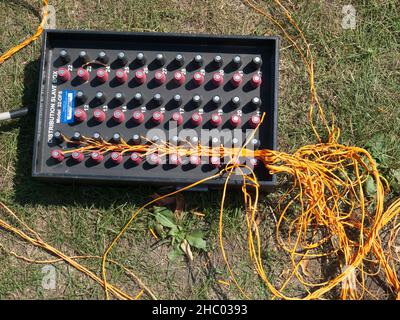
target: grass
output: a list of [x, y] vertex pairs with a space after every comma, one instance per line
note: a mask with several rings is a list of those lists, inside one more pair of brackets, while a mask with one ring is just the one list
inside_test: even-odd
[[[400, 135], [400, 44], [400, 9], [396, 0], [351, 1], [357, 11], [357, 29], [345, 30], [341, 28], [342, 6], [349, 2], [314, 0], [288, 4], [310, 43], [316, 59], [316, 83], [326, 111], [334, 113], [339, 126], [343, 129], [342, 142], [368, 148], [377, 160], [384, 174], [389, 180], [394, 191], [391, 196], [397, 195], [400, 189], [400, 145], [397, 140]], [[0, 199], [9, 205], [48, 242], [67, 253], [100, 255], [128, 218], [133, 210], [157, 190], [147, 187], [114, 188], [85, 186], [57, 186], [38, 183], [30, 179], [30, 168], [34, 119], [27, 118], [0, 124]], [[224, 34], [277, 35], [278, 31], [272, 25], [242, 4], [240, 0], [121, 0], [117, 2], [108, 0], [49, 0], [57, 11], [57, 27], [130, 31], [186, 32]], [[233, 285], [226, 287], [216, 281], [229, 279], [217, 243], [219, 193], [190, 193], [186, 197], [184, 218], [186, 225], [207, 230], [208, 253], [195, 252], [195, 260], [190, 265], [184, 261], [170, 263], [167, 258], [168, 246], [152, 247], [154, 240], [146, 228], [152, 216], [147, 211], [140, 215], [110, 256], [120, 261], [139, 275], [161, 298], [178, 299], [226, 299], [241, 298]], [[43, 276], [41, 266], [24, 263], [0, 250], [0, 299], [29, 298], [54, 299], [103, 299], [102, 289], [77, 271], [62, 264], [56, 264], [57, 278], [56, 290], [44, 290], [41, 285]], [[291, 151], [314, 141], [307, 119], [308, 99], [307, 81], [298, 56], [287, 42], [283, 41], [281, 51], [279, 113], [279, 150]], [[40, 40], [25, 49], [0, 67], [0, 112], [16, 106], [35, 104], [37, 88], [35, 72], [38, 68], [40, 45]], [[226, 216], [226, 245], [232, 262], [237, 268], [239, 282], [257, 298], [270, 298], [269, 294], [254, 273], [243, 250], [246, 246], [244, 235], [244, 222], [240, 197], [233, 193], [227, 201]], [[16, 44], [34, 31], [39, 21], [35, 10], [40, 7], [41, 1], [0, 0], [0, 53]], [[266, 237], [266, 266], [273, 282], [278, 285], [282, 280], [277, 270], [282, 268], [283, 255], [272, 243], [274, 221], [269, 209], [279, 194], [279, 190], [274, 194], [265, 195], [262, 206], [265, 210], [264, 233]], [[43, 253], [23, 244], [5, 232], [0, 231], [0, 243], [5, 247], [21, 254], [41, 258], [46, 257]], [[113, 282], [131, 292], [137, 292], [137, 288], [117, 267], [110, 267], [109, 275]], [[94, 271], [99, 271], [99, 260], [83, 262]], [[271, 1], [265, 1], [263, 5], [276, 13]], [[193, 215], [194, 210], [206, 214], [202, 219]], [[288, 289], [297, 292], [294, 286]]]

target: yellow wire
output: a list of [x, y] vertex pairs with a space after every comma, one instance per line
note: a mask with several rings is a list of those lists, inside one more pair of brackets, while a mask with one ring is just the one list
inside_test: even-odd
[[44, 29], [45, 24], [47, 20], [48, 14], [48, 0], [43, 0], [43, 4], [45, 9], [43, 13], [42, 20], [35, 33], [35, 34], [20, 43], [16, 46], [10, 49], [0, 56], [0, 65], [4, 63], [4, 61], [5, 61], [10, 58], [16, 53], [22, 49], [27, 46], [38, 38], [39, 38], [42, 33]]

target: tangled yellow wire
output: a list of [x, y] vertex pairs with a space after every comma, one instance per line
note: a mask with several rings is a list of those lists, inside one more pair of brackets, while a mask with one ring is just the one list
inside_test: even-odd
[[10, 49], [4, 53], [0, 56], [0, 65], [4, 63], [4, 61], [8, 59], [16, 53], [31, 43], [39, 38], [43, 31], [46, 23], [49, 11], [48, 10], [48, 0], [43, 0], [43, 4], [44, 8], [42, 15], [42, 20], [35, 33], [35, 34], [20, 43], [16, 46]]
[[[323, 299], [333, 288], [340, 288], [342, 299], [362, 299], [368, 291], [366, 280], [382, 271], [394, 298], [400, 299], [399, 258], [396, 243], [400, 228], [397, 220], [400, 210], [400, 198], [385, 209], [385, 193], [389, 188], [387, 182], [379, 173], [376, 163], [368, 152], [361, 148], [339, 144], [340, 131], [334, 124], [333, 116], [329, 127], [320, 103], [314, 81], [314, 59], [308, 43], [303, 33], [288, 11], [279, 0], [274, 0], [279, 9], [294, 28], [306, 48], [301, 47], [286, 30], [281, 23], [259, 6], [255, 1], [242, 0], [250, 7], [274, 23], [298, 52], [306, 68], [310, 83], [310, 118], [311, 126], [318, 143], [302, 147], [292, 154], [270, 150], [248, 150], [245, 143], [242, 148], [211, 148], [199, 145], [174, 146], [166, 142], [161, 142], [156, 146], [152, 143], [136, 146], [130, 145], [123, 141], [119, 144], [111, 144], [105, 141], [84, 138], [79, 147], [65, 150], [65, 154], [77, 151], [84, 153], [95, 151], [102, 153], [117, 151], [122, 153], [137, 152], [144, 157], [154, 152], [163, 157], [171, 154], [208, 156], [218, 154], [222, 157], [228, 156], [231, 160], [219, 173], [149, 202], [136, 210], [106, 250], [102, 258], [102, 280], [75, 261], [74, 257], [68, 257], [36, 237], [31, 237], [1, 220], [0, 226], [27, 241], [43, 248], [86, 274], [104, 287], [107, 299], [110, 293], [116, 297], [126, 299], [133, 298], [108, 283], [107, 272], [108, 255], [135, 218], [143, 209], [160, 200], [186, 190], [217, 177], [225, 177], [221, 201], [219, 221], [219, 239], [222, 255], [232, 280], [244, 297], [251, 298], [250, 294], [241, 287], [224, 247], [223, 226], [224, 209], [228, 183], [233, 172], [240, 172], [243, 180], [242, 188], [246, 210], [244, 215], [248, 229], [247, 235], [250, 258], [259, 276], [274, 296], [284, 299]], [[259, 187], [256, 176], [250, 167], [233, 160], [239, 157], [253, 157], [263, 162], [269, 173], [285, 176], [292, 179], [291, 187], [281, 198], [277, 206], [276, 240], [280, 248], [287, 253], [291, 270], [285, 281], [278, 287], [269, 280], [263, 257], [263, 239], [256, 218], [258, 213]], [[336, 274], [321, 280], [301, 271], [300, 265], [306, 261], [325, 258], [337, 264]], [[287, 288], [292, 281], [296, 281], [307, 293], [303, 296], [289, 295]], [[389, 241], [385, 246], [381, 237], [385, 227], [393, 221]], [[373, 197], [365, 193], [366, 183], [372, 179], [376, 187], [376, 192]], [[315, 115], [324, 129], [321, 135], [315, 124]]]

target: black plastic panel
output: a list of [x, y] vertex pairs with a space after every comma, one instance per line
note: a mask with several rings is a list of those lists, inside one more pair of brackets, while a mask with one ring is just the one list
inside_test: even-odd
[[[233, 128], [228, 121], [233, 114], [238, 114], [241, 118], [242, 141], [250, 129], [248, 121], [252, 115], [266, 113], [265, 120], [255, 138], [259, 139], [260, 148], [276, 149], [277, 115], [278, 57], [279, 41], [275, 37], [252, 37], [141, 33], [130, 33], [52, 30], [44, 32], [33, 166], [33, 176], [47, 180], [122, 183], [134, 182], [175, 185], [179, 186], [188, 184], [216, 173], [218, 169], [206, 164], [195, 167], [185, 165], [173, 166], [167, 163], [152, 167], [145, 161], [137, 166], [131, 164], [128, 153], [121, 164], [115, 166], [106, 154], [103, 163], [95, 165], [87, 159], [80, 163], [66, 160], [57, 162], [50, 158], [51, 150], [68, 148], [67, 144], [56, 142], [52, 135], [58, 130], [70, 138], [76, 131], [85, 136], [91, 136], [97, 131], [105, 140], [110, 140], [117, 132], [129, 143], [134, 133], [152, 138], [155, 129], [162, 131], [167, 137], [173, 126], [169, 120], [173, 112], [180, 111], [184, 119], [183, 124], [177, 128], [177, 133], [189, 129], [201, 139], [200, 131], [212, 129], [209, 122], [211, 114], [218, 112], [222, 115], [222, 125], [217, 128], [229, 135]], [[82, 90], [89, 99], [86, 103], [74, 107], [84, 109], [88, 117], [88, 121], [69, 124], [59, 122], [61, 107], [59, 99], [65, 90]], [[91, 59], [95, 59], [100, 51], [105, 51], [109, 59], [108, 65], [109, 79], [103, 85], [95, 82], [96, 69], [105, 67], [92, 65], [89, 82], [79, 83], [75, 81], [76, 70], [83, 64], [77, 58], [81, 50], [86, 51]], [[116, 70], [123, 67], [116, 61], [117, 54], [121, 51], [125, 53], [128, 61], [125, 67], [128, 73], [128, 82], [119, 85], [114, 78]], [[250, 85], [250, 79], [258, 71], [250, 64], [255, 55], [261, 57], [263, 62], [259, 73], [263, 75], [261, 87], [255, 88]], [[260, 166], [256, 171], [261, 187], [266, 188], [274, 186], [276, 180]], [[71, 80], [63, 83], [53, 78], [59, 67], [69, 68], [72, 76]], [[147, 83], [140, 85], [134, 80], [134, 71], [148, 67]], [[183, 68], [186, 72], [186, 83], [181, 86], [175, 85], [172, 80], [174, 72]], [[211, 82], [212, 73], [223, 70], [225, 84], [216, 88]], [[105, 110], [107, 120], [99, 124], [91, 119], [95, 107]], [[146, 120], [141, 124], [135, 124], [130, 120], [133, 110], [143, 110]], [[156, 85], [153, 78], [156, 71], [165, 68], [167, 81], [161, 85]], [[163, 111], [165, 121], [160, 125], [154, 125], [149, 118], [154, 111]], [[234, 89], [229, 80], [235, 72], [243, 73], [243, 84]], [[110, 119], [115, 109], [121, 109], [125, 116], [125, 121], [118, 125]], [[205, 76], [204, 84], [195, 87], [192, 80], [193, 74], [201, 69]], [[202, 125], [195, 127], [190, 122], [190, 117], [195, 112], [202, 112], [203, 120]], [[108, 100], [96, 106], [92, 100], [98, 91], [105, 93]], [[116, 92], [124, 93], [126, 101], [119, 107], [112, 99]], [[139, 66], [135, 59], [137, 52], [143, 52], [147, 58], [146, 66]], [[154, 60], [157, 53], [162, 53], [167, 61], [163, 67], [156, 66]], [[179, 68], [172, 62], [178, 52], [185, 57], [185, 64]], [[67, 50], [72, 61], [66, 63], [62, 62], [59, 55], [61, 49]], [[257, 110], [250, 106], [250, 100], [255, 97], [261, 97], [262, 105]], [[224, 62], [220, 69], [210, 63], [216, 55], [222, 56]], [[197, 68], [192, 60], [197, 53], [203, 57], [204, 66]], [[203, 103], [200, 107], [195, 107], [190, 101], [194, 95], [201, 95]], [[219, 95], [223, 101], [220, 107], [214, 107], [210, 101], [214, 95]], [[164, 101], [159, 107], [155, 105], [151, 98], [157, 93], [161, 94]], [[231, 63], [232, 58], [238, 55], [242, 58], [242, 65], [237, 69]], [[170, 101], [177, 94], [181, 95], [183, 102], [179, 108]], [[133, 101], [134, 95], [139, 92], [143, 95], [145, 101], [141, 105]], [[239, 97], [242, 104], [234, 109], [229, 101], [235, 96]], [[240, 185], [242, 181], [239, 176], [233, 176], [230, 185]], [[221, 186], [223, 179], [208, 182], [208, 186]]]

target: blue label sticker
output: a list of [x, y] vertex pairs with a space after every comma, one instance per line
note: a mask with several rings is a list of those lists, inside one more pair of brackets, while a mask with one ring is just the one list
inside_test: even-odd
[[61, 119], [61, 123], [73, 123], [74, 121], [75, 98], [75, 91], [73, 90], [64, 90], [62, 93], [62, 102]]

